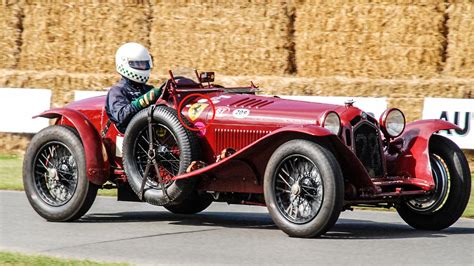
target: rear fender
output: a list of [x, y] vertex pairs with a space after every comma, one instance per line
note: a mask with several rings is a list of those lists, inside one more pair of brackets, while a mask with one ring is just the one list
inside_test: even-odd
[[305, 139], [313, 141], [325, 146], [332, 150], [339, 162], [345, 178], [357, 187], [374, 187], [369, 176], [364, 167], [351, 151], [342, 143], [338, 137], [330, 133], [327, 129], [314, 125], [305, 125], [303, 126], [290, 126], [278, 129], [243, 148], [225, 159], [189, 173], [183, 174], [175, 177], [174, 179], [183, 179], [201, 175], [208, 176], [212, 182], [204, 182], [200, 189], [216, 191], [243, 192], [250, 193], [263, 193], [262, 184], [266, 166], [270, 157], [279, 146], [288, 141], [294, 139]]
[[78, 132], [84, 148], [86, 163], [86, 171], [89, 181], [97, 185], [102, 185], [108, 180], [109, 174], [109, 162], [105, 147], [97, 131], [87, 118], [81, 113], [75, 110], [66, 108], [56, 108], [44, 112], [34, 117], [42, 117], [51, 119], [58, 118], [66, 118]]
[[387, 154], [387, 169], [388, 175], [399, 176], [404, 176], [421, 179], [425, 181], [428, 188], [433, 189], [435, 185], [433, 179], [431, 167], [429, 159], [429, 140], [434, 133], [441, 130], [456, 129], [461, 129], [457, 126], [444, 120], [434, 119], [428, 120], [420, 120], [407, 124], [403, 134], [392, 142], [401, 145], [399, 153], [395, 155], [391, 155]]

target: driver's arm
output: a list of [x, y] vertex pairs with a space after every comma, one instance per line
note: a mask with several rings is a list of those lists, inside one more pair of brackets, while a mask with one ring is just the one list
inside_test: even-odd
[[155, 88], [150, 86], [150, 90], [146, 93], [131, 102], [138, 110], [140, 110], [147, 107], [152, 104], [155, 103], [158, 98], [161, 94], [163, 85], [159, 88]]
[[120, 89], [111, 89], [107, 95], [106, 106], [106, 110], [110, 120], [116, 124], [118, 130], [123, 133], [125, 131], [126, 127], [134, 115], [142, 109], [147, 107], [155, 102], [161, 94], [163, 86], [159, 88], [155, 88], [150, 85], [150, 90], [141, 96], [134, 100], [130, 102]]

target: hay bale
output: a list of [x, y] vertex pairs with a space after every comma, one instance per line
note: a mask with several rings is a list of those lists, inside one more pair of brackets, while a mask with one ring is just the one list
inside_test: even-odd
[[[328, 77], [320, 78], [287, 77], [277, 76], [223, 76], [217, 75], [215, 83], [227, 86], [242, 86], [249, 85], [251, 80], [260, 86], [262, 94], [305, 95], [332, 96], [341, 96], [354, 97], [358, 96], [379, 97], [388, 97], [390, 107], [398, 107], [404, 111], [409, 122], [421, 118], [424, 97], [470, 98], [474, 98], [474, 79], [464, 78], [411, 79], [383, 79]], [[73, 100], [73, 90], [103, 90], [117, 82], [120, 77], [116, 74], [68, 73], [64, 71], [51, 71], [43, 72], [0, 69], [0, 87], [48, 88], [52, 90], [52, 107], [60, 107]], [[151, 84], [161, 84], [168, 76], [152, 76]], [[5, 145], [15, 142], [11, 138], [1, 144], [5, 134], [0, 135], [0, 151], [6, 150]], [[7, 149], [22, 149], [15, 146]], [[474, 153], [471, 158], [471, 162], [474, 162]]]
[[[407, 79], [387, 79], [353, 78], [334, 77], [312, 78], [273, 76], [228, 76], [216, 75], [216, 83], [227, 86], [242, 86], [249, 85], [251, 81], [260, 86], [263, 94], [300, 95], [337, 96], [360, 97], [377, 97], [400, 98], [405, 99], [431, 97], [464, 98], [474, 98], [474, 79], [464, 78]], [[117, 74], [70, 73], [63, 71], [24, 71], [0, 69], [3, 75], [0, 76], [0, 87], [48, 88], [52, 90], [52, 100], [53, 106], [61, 106], [73, 100], [74, 90], [102, 90], [116, 83], [121, 77]], [[169, 76], [163, 75], [152, 75], [150, 84], [157, 86], [166, 80]], [[410, 106], [410, 101], [401, 101], [405, 105]]]
[[11, 3], [8, 1], [1, 1], [0, 6], [0, 68], [15, 68], [18, 61], [19, 53], [19, 46], [21, 39], [22, 15], [22, 11], [19, 5]]
[[217, 81], [222, 84], [234, 86], [246, 84], [251, 80], [256, 84], [260, 86], [262, 94], [279, 95], [305, 95], [328, 96], [367, 97], [388, 97], [388, 103], [390, 107], [399, 107], [406, 115], [407, 121], [413, 121], [422, 118], [423, 101], [424, 97], [468, 98], [474, 98], [474, 79], [458, 79], [454, 78], [438, 79], [382, 79], [327, 77], [321, 78], [300, 78], [278, 77], [259, 77], [255, 76], [241, 77], [221, 77], [217, 76]]
[[445, 74], [459, 77], [474, 77], [474, 45], [473, 47], [474, 39], [474, 3], [467, 1], [463, 3], [454, 3], [449, 6], [447, 13], [449, 18], [448, 23], [448, 41], [446, 65], [444, 71]]
[[313, 78], [289, 77], [267, 76], [216, 76], [216, 82], [220, 84], [234, 86], [249, 84], [250, 79], [259, 86], [264, 94], [303, 95], [332, 96], [365, 97], [414, 98], [433, 97], [462, 98], [474, 98], [474, 79], [448, 78], [426, 79], [382, 79], [360, 78], [331, 77]]
[[149, 5], [143, 1], [98, 1], [81, 1], [69, 3], [58, 3], [52, 4], [45, 1], [36, 1], [24, 6], [25, 17], [24, 22], [24, 35], [19, 65], [20, 69], [37, 70], [46, 70], [57, 69], [73, 72], [110, 73], [115, 72], [114, 58], [116, 50], [124, 42], [135, 41], [148, 46], [149, 42], [148, 37]]
[[463, 150], [465, 154], [470, 165], [470, 168], [472, 174], [474, 171], [474, 150]]
[[222, 2], [216, 3], [205, 1], [159, 1], [152, 4], [153, 21], [150, 36], [152, 53], [161, 71], [180, 66], [188, 66], [197, 68], [201, 70], [211, 70], [230, 75], [249, 74], [267, 75], [272, 74], [280, 75], [289, 72], [290, 67], [288, 62], [290, 41], [288, 37], [288, 6], [284, 3], [273, 1], [256, 1]]
[[424, 100], [424, 98], [416, 97], [401, 97], [397, 98], [389, 98], [388, 101], [388, 107], [391, 108], [398, 108], [404, 113], [406, 121], [409, 122], [415, 121], [421, 119], [422, 119], [422, 115]]
[[16, 133], [6, 133], [0, 132], [0, 154], [13, 154], [22, 155], [24, 154], [29, 143], [33, 135], [34, 134]]
[[[118, 74], [86, 73], [70, 73], [61, 70], [47, 71], [31, 71], [7, 70], [3, 69], [0, 78], [0, 87], [38, 88], [52, 89], [52, 107], [60, 107], [74, 100], [74, 90], [85, 90], [98, 91], [105, 90], [120, 80], [120, 76]], [[158, 77], [151, 76], [150, 84], [159, 85], [167, 78], [163, 76]]]
[[415, 1], [395, 1], [396, 3], [385, 1], [367, 1], [347, 4], [347, 1], [325, 2], [317, 4], [309, 0], [297, 6], [296, 13], [295, 31], [297, 68], [299, 76], [329, 76], [338, 75], [372, 77], [430, 77], [435, 76], [442, 63], [443, 36], [440, 30], [444, 19], [444, 2], [434, 0], [420, 4]]

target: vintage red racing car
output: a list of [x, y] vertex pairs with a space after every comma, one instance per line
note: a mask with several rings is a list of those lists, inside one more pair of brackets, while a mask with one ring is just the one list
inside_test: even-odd
[[110, 123], [104, 109], [105, 97], [101, 96], [74, 102], [64, 107], [45, 111], [37, 116], [55, 120], [54, 125], [47, 127], [34, 136], [24, 156], [23, 177], [26, 194], [33, 208], [48, 221], [70, 221], [78, 219], [90, 209], [99, 188], [118, 188], [118, 200], [142, 201], [161, 206], [174, 213], [193, 214], [205, 210], [213, 201], [266, 206], [275, 224], [290, 236], [312, 237], [322, 235], [334, 225], [341, 211], [349, 209], [353, 206], [394, 207], [407, 223], [417, 229], [438, 230], [447, 228], [459, 219], [468, 203], [471, 185], [471, 175], [465, 155], [452, 141], [435, 133], [444, 130], [460, 130], [457, 126], [443, 120], [421, 120], [406, 124], [404, 114], [397, 108], [387, 109], [378, 119], [355, 107], [350, 100], [343, 106], [299, 101], [256, 95], [256, 86], [228, 88], [214, 84], [214, 72], [195, 73], [195, 78], [179, 76], [170, 71], [170, 78], [164, 86], [163, 93], [156, 104], [136, 114], [123, 135]]

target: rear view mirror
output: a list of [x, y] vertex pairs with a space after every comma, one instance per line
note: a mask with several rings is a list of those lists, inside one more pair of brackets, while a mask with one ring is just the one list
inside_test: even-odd
[[201, 72], [200, 75], [200, 82], [203, 83], [207, 82], [208, 83], [213, 82], [215, 77], [215, 73], [213, 72]]

